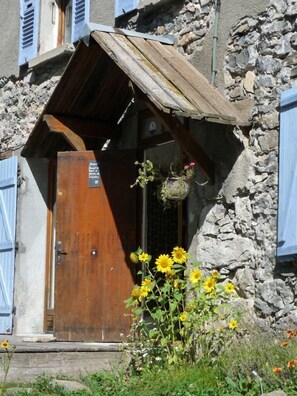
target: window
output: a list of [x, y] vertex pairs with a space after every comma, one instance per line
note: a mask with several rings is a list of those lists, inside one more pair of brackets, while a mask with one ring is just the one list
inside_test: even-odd
[[134, 10], [138, 6], [139, 0], [115, 0], [115, 17], [117, 17], [130, 11]]
[[19, 58], [19, 65], [24, 64], [38, 55], [51, 50], [67, 42], [76, 42], [79, 38], [84, 24], [89, 21], [89, 17], [90, 9], [89, 4], [90, 0], [20, 0], [20, 35]]
[[277, 253], [278, 261], [285, 261], [292, 260], [297, 258], [297, 207], [296, 203], [297, 191], [297, 131], [296, 127], [297, 119], [297, 88], [293, 88], [284, 92], [281, 97], [280, 120], [279, 155], [279, 191], [278, 214], [278, 242]]

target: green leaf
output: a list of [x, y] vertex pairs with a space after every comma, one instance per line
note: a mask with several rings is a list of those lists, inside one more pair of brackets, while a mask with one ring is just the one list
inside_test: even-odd
[[153, 319], [157, 319], [157, 320], [161, 319], [163, 315], [163, 311], [162, 311], [158, 309], [159, 310], [157, 310], [153, 313], [152, 311], [151, 315]]
[[177, 302], [180, 302], [182, 299], [183, 298], [183, 294], [179, 292], [180, 293], [176, 293], [175, 292], [174, 297]]
[[143, 308], [140, 307], [136, 309], [135, 308], [134, 313], [137, 315], [141, 315], [143, 312], [144, 311]]
[[137, 255], [141, 254], [143, 251], [139, 246], [135, 252]]

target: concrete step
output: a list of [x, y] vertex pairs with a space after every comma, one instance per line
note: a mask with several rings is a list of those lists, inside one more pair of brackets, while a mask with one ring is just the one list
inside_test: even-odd
[[[99, 371], [110, 371], [118, 368], [123, 360], [123, 355], [118, 344], [103, 343], [57, 342], [53, 340], [44, 342], [36, 341], [37, 336], [34, 336], [35, 341], [33, 342], [26, 337], [3, 336], [15, 349], [11, 362], [8, 378], [8, 382], [29, 382], [44, 374], [50, 376], [65, 375], [72, 378], [76, 378]], [[0, 347], [0, 358], [3, 359], [6, 350]], [[3, 380], [3, 372], [1, 369], [0, 376], [0, 381]]]

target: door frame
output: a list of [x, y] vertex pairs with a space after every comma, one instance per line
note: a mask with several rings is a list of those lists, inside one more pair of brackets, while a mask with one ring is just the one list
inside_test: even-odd
[[51, 303], [53, 299], [54, 285], [54, 277], [53, 277], [55, 266], [55, 252], [54, 248], [55, 236], [55, 225], [54, 227], [56, 192], [56, 183], [57, 161], [52, 159], [49, 163], [48, 174], [48, 200], [47, 219], [46, 242], [46, 256], [45, 279], [44, 312], [44, 325], [43, 325], [45, 333], [53, 333], [54, 309]]

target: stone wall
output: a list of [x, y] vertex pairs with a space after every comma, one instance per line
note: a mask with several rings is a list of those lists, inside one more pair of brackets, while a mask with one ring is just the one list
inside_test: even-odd
[[67, 55], [58, 62], [49, 62], [45, 65], [41, 66], [33, 71], [29, 71], [27, 75], [22, 80], [15, 77], [4, 77], [0, 78], [0, 153], [3, 157], [12, 150], [16, 150], [22, 147], [26, 142], [28, 137], [43, 109], [45, 104], [50, 97], [62, 74], [69, 59]]
[[[273, 0], [267, 1], [250, 2], [241, 8], [241, 0], [229, 7], [229, 16], [227, 7], [230, 2], [222, 1], [219, 20], [220, 26], [228, 25], [237, 16], [224, 42], [219, 35], [218, 52], [224, 56], [216, 61], [221, 65], [219, 82], [220, 88], [231, 101], [242, 104], [247, 98], [254, 103], [250, 115], [251, 126], [247, 131], [236, 128], [231, 133], [220, 126], [207, 125], [197, 122], [192, 123], [191, 130], [217, 165], [215, 185], [199, 185], [190, 198], [189, 217], [190, 251], [204, 263], [205, 270], [219, 269], [222, 278], [234, 281], [241, 297], [254, 307], [259, 322], [282, 326], [285, 322], [293, 320], [297, 323], [297, 296], [296, 267], [295, 263], [277, 264], [276, 259], [278, 137], [279, 129], [279, 102], [281, 92], [296, 85], [294, 66], [297, 62], [297, 28], [296, 24], [297, 4], [294, 0]], [[124, 18], [119, 22], [125, 27], [155, 34], [173, 34], [177, 48], [192, 62], [202, 57], [214, 22], [214, 2], [209, 0], [167, 2], [167, 12], [163, 1], [152, 6], [140, 8], [139, 12], [128, 20]], [[233, 164], [230, 160], [230, 147], [233, 148]], [[207, 76], [202, 66], [202, 72]]]

